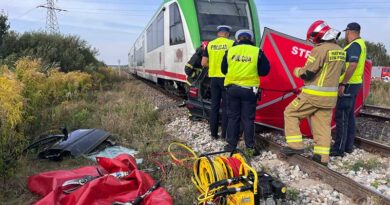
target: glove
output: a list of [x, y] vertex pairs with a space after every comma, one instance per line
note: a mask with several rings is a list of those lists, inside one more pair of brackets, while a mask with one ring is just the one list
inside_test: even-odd
[[298, 67], [296, 68], [295, 68], [293, 72], [294, 73], [294, 77], [295, 76], [298, 78], [300, 78], [299, 73], [299, 69], [302, 69]]

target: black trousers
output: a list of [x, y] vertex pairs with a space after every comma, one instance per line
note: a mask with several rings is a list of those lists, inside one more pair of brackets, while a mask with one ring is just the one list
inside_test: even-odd
[[245, 143], [247, 148], [254, 148], [255, 143], [254, 140], [254, 123], [256, 111], [257, 99], [256, 95], [252, 89], [244, 88], [237, 86], [233, 85], [227, 87], [227, 114], [228, 118], [227, 139], [228, 144], [233, 147], [236, 147], [238, 143], [241, 123], [242, 123], [244, 130]]
[[335, 118], [336, 126], [336, 136], [335, 143], [332, 147], [332, 151], [342, 154], [346, 151], [351, 152], [353, 148], [356, 130], [356, 124], [355, 120], [354, 109], [356, 101], [356, 98], [361, 87], [361, 84], [348, 84], [345, 89], [346, 96], [338, 97], [336, 108]]
[[220, 109], [222, 108], [221, 124], [222, 138], [226, 138], [227, 117], [226, 112], [226, 90], [224, 86], [224, 78], [217, 78], [213, 77], [212, 79], [211, 77], [211, 111], [209, 120], [211, 135], [213, 136], [217, 136], [218, 134], [218, 127], [219, 123]]

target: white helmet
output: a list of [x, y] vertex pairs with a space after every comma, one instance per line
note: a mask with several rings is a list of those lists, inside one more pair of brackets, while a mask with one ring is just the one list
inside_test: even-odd
[[238, 40], [239, 37], [243, 35], [245, 35], [249, 37], [251, 41], [252, 39], [253, 41], [253, 38], [254, 36], [252, 31], [247, 29], [240, 29], [242, 30], [238, 30], [235, 35], [236, 40]]

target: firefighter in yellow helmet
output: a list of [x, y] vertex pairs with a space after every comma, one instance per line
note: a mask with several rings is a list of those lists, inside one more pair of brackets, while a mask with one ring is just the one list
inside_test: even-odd
[[224, 83], [225, 75], [221, 71], [221, 62], [226, 50], [233, 46], [234, 40], [229, 39], [231, 27], [226, 25], [222, 25], [217, 27], [217, 38], [209, 42], [204, 52], [201, 63], [203, 67], [209, 67], [208, 74], [211, 80], [211, 109], [209, 122], [210, 126], [211, 136], [214, 139], [218, 139], [219, 112], [222, 99], [222, 109], [221, 124], [222, 138], [226, 138], [227, 117], [226, 114], [226, 91], [224, 87]]
[[242, 123], [244, 130], [244, 136], [247, 153], [253, 156], [260, 155], [259, 151], [255, 148], [254, 131], [254, 124], [260, 79], [259, 76], [264, 76], [268, 74], [270, 69], [269, 62], [268, 60], [260, 48], [254, 46], [252, 39], [254, 38], [252, 30], [240, 30], [236, 32], [237, 44], [227, 51], [222, 62], [221, 70], [226, 76], [224, 84], [227, 90], [227, 113], [228, 117], [227, 144], [223, 150], [230, 151], [236, 148], [239, 138], [240, 124]]
[[307, 34], [307, 40], [315, 45], [303, 68], [297, 68], [293, 71], [295, 76], [304, 80], [304, 86], [301, 93], [287, 106], [284, 112], [285, 132], [286, 139], [288, 146], [283, 148], [281, 151], [287, 155], [300, 154], [304, 153], [304, 146], [301, 132], [299, 126], [301, 119], [308, 118], [311, 125], [314, 141], [313, 160], [327, 166], [329, 159], [331, 140], [331, 122], [332, 110], [336, 104], [338, 92], [339, 79], [345, 68], [346, 52], [335, 42], [341, 33], [331, 28], [323, 21], [316, 21], [309, 28]]

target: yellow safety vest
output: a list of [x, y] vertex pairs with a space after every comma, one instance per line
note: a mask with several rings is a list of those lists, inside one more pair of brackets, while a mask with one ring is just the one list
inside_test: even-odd
[[235, 85], [249, 87], [259, 87], [260, 83], [260, 79], [258, 73], [257, 66], [258, 62], [259, 48], [251, 45], [238, 45], [229, 49], [227, 58], [228, 66], [228, 71], [225, 78], [224, 84], [225, 86], [233, 84]]
[[[363, 76], [367, 52], [366, 46], [364, 40], [360, 38], [359, 38], [348, 44], [344, 49], [345, 51], [355, 42], [359, 44], [361, 48], [361, 51], [357, 65], [357, 66], [353, 74], [348, 83], [349, 84], [361, 84], [363, 80], [362, 76]], [[342, 75], [341, 76], [339, 81], [340, 83], [343, 81], [345, 73]], [[347, 69], [349, 67], [349, 63], [347, 61], [346, 66]]]
[[226, 38], [220, 37], [208, 43], [207, 49], [209, 57], [209, 67], [208, 76], [211, 77], [221, 77], [221, 78], [225, 77], [223, 73], [221, 71], [221, 66], [223, 57], [226, 51], [227, 50], [233, 46], [234, 41]]

